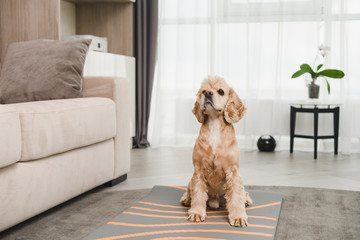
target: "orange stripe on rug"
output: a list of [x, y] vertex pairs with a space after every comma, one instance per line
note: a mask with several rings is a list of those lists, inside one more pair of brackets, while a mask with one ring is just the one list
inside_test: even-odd
[[161, 218], [170, 218], [183, 219], [187, 219], [187, 217], [186, 216], [182, 217], [184, 216], [173, 216], [157, 215], [147, 214], [132, 212], [123, 212], [123, 214], [137, 215], [140, 216], [152, 217]]
[[253, 218], [264, 219], [276, 221], [278, 220], [275, 218], [270, 217], [260, 216], [248, 215], [248, 218]]
[[187, 214], [187, 211], [168, 211], [164, 210], [152, 209], [139, 207], [133, 206], [130, 208], [142, 210], [155, 212], [170, 213], [174, 213]]
[[[133, 212], [129, 212], [125, 211], [127, 212], [123, 212], [123, 214], [127, 214], [134, 215], [150, 217], [165, 218], [171, 218], [182, 219], [186, 219], [189, 217], [185, 216], [172, 216], [160, 215], [146, 214]], [[261, 216], [252, 216], [248, 215], [249, 218], [258, 218], [263, 219], [272, 220], [276, 221], [276, 218], [267, 217]], [[219, 218], [228, 217], [228, 215], [218, 215], [214, 216], [208, 216], [205, 218]]]
[[[156, 206], [172, 208], [174, 208], [189, 209], [190, 207], [181, 206], [169, 205], [160, 204], [148, 202], [140, 201], [138, 203], [149, 205]], [[275, 202], [273, 203], [265, 204], [257, 206], [249, 207], [244, 208], [247, 210], [249, 210], [256, 209], [266, 207], [277, 205], [279, 205], [282, 203], [280, 202]], [[226, 211], [209, 211], [206, 213], [224, 213], [228, 211]]]
[[158, 231], [148, 232], [129, 234], [116, 236], [103, 238], [99, 238], [98, 240], [110, 240], [127, 238], [143, 236], [154, 235], [160, 234], [175, 233], [186, 233], [191, 232], [212, 233], [228, 233], [235, 234], [250, 235], [261, 236], [272, 237], [272, 234], [255, 232], [248, 232], [232, 230], [228, 230], [208, 229], [190, 229], [188, 230], [174, 230]]
[[191, 207], [180, 206], [168, 205], [153, 203], [149, 202], [139, 201], [138, 203], [150, 205], [155, 206], [165, 207], [172, 208], [177, 208], [188, 209]]
[[228, 213], [228, 211], [226, 210], [222, 211], [206, 211], [206, 213]]
[[[229, 225], [229, 223], [227, 222], [195, 222], [178, 223], [158, 224], [135, 224], [131, 223], [113, 222], [109, 222], [106, 224], [123, 226], [138, 227], [163, 227], [178, 226], [197, 225]], [[272, 229], [276, 228], [274, 226], [262, 225], [252, 224], [248, 224], [248, 227], [252, 227], [265, 228]]]
[[[137, 206], [134, 206], [130, 207], [130, 208], [142, 210], [147, 211], [157, 212], [168, 213], [174, 213], [187, 214], [187, 211], [170, 211], [154, 209], [138, 207]], [[206, 211], [206, 213], [228, 213], [228, 211], [224, 210], [226, 211]]]
[[271, 203], [257, 206], [251, 207], [247, 207], [246, 210], [248, 210], [260, 208], [266, 207], [270, 206], [279, 205], [282, 203], [280, 202], [273, 202], [275, 203]]
[[167, 237], [163, 238], [154, 238], [151, 240], [175, 240], [188, 239], [193, 240], [191, 239], [198, 240], [226, 240], [226, 239], [210, 238], [194, 237]]
[[168, 187], [175, 188], [183, 190], [185, 190], [186, 192], [187, 188], [178, 186], [166, 186]]

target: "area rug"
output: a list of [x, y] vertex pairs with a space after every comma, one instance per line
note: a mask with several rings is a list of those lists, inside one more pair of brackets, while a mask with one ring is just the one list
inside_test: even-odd
[[[314, 188], [268, 186], [246, 186], [246, 190], [258, 190], [280, 192], [283, 194], [283, 200], [278, 225], [275, 236], [275, 240], [280, 240], [289, 239], [293, 240], [336, 239], [356, 240], [360, 239], [360, 192], [352, 191], [334, 190]], [[4, 232], [0, 232], [0, 239], [5, 240], [40, 240], [44, 239], [49, 240], [73, 240], [82, 239], [94, 231], [114, 218], [120, 213], [134, 204], [150, 193], [150, 189], [139, 190], [111, 191], [106, 187], [99, 187], [18, 225]]]
[[124, 239], [145, 240], [149, 239], [158, 240], [183, 239], [196, 239], [201, 240], [205, 239], [222, 240], [242, 239], [257, 240], [274, 239], [278, 219], [282, 200], [282, 194], [277, 192], [262, 191], [256, 190], [248, 190], [253, 201], [252, 205], [246, 208], [248, 216], [248, 227], [238, 228], [230, 226], [228, 222], [228, 211], [224, 208], [220, 208], [216, 210], [207, 209], [207, 217], [205, 221], [200, 223], [187, 222], [187, 212], [189, 208], [181, 204], [179, 200], [186, 190], [186, 188], [179, 186], [155, 186], [147, 197], [142, 199], [125, 211], [85, 238], [83, 240], [107, 240]]

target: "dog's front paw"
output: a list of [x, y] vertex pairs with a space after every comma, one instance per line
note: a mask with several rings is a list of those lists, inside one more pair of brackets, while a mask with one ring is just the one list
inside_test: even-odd
[[205, 216], [200, 214], [194, 213], [190, 213], [187, 220], [193, 222], [203, 222], [205, 220]]
[[199, 211], [192, 209], [191, 208], [188, 212], [189, 215], [187, 220], [193, 222], [201, 222], [205, 220], [206, 216], [206, 211], [204, 210], [199, 210]]
[[244, 227], [248, 225], [247, 218], [247, 216], [237, 216], [229, 215], [229, 221], [231, 226], [238, 227]]

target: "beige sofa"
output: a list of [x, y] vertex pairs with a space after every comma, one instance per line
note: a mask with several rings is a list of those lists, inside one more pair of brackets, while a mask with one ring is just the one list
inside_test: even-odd
[[83, 81], [83, 92], [84, 98], [43, 101], [0, 105], [0, 232], [8, 228], [76, 196], [104, 183], [114, 184], [125, 179], [130, 167], [130, 128], [129, 99], [129, 84], [127, 79], [113, 78], [85, 77]]

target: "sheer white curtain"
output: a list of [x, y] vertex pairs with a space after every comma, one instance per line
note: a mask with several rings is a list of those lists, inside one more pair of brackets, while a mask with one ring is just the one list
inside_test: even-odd
[[[304, 77], [291, 80], [291, 76], [303, 62], [312, 65], [319, 45], [323, 44], [331, 49], [324, 61], [326, 68], [335, 68], [344, 70], [346, 77], [340, 80], [329, 80], [333, 91], [328, 97], [325, 86], [322, 86], [320, 99], [341, 99], [344, 103], [341, 107], [340, 150], [347, 153], [359, 150], [360, 122], [360, 64], [360, 1], [352, 0], [289, 0], [285, 1], [273, 0], [160, 0], [158, 65], [155, 82], [149, 130], [151, 146], [193, 146], [200, 127], [191, 111], [195, 100], [195, 95], [203, 79], [210, 74], [223, 76], [245, 102], [248, 110], [243, 119], [235, 125], [241, 148], [250, 150], [255, 148], [258, 137], [263, 134], [274, 135], [278, 143], [277, 150], [289, 149], [289, 104], [308, 97]], [[312, 133], [313, 129], [312, 117], [304, 114], [298, 116], [296, 130], [301, 133]], [[319, 118], [320, 134], [332, 134], [332, 117], [324, 115]], [[295, 149], [304, 149], [313, 150], [313, 142], [310, 140], [296, 141]], [[331, 140], [323, 140], [319, 150], [330, 151], [334, 148]]]

